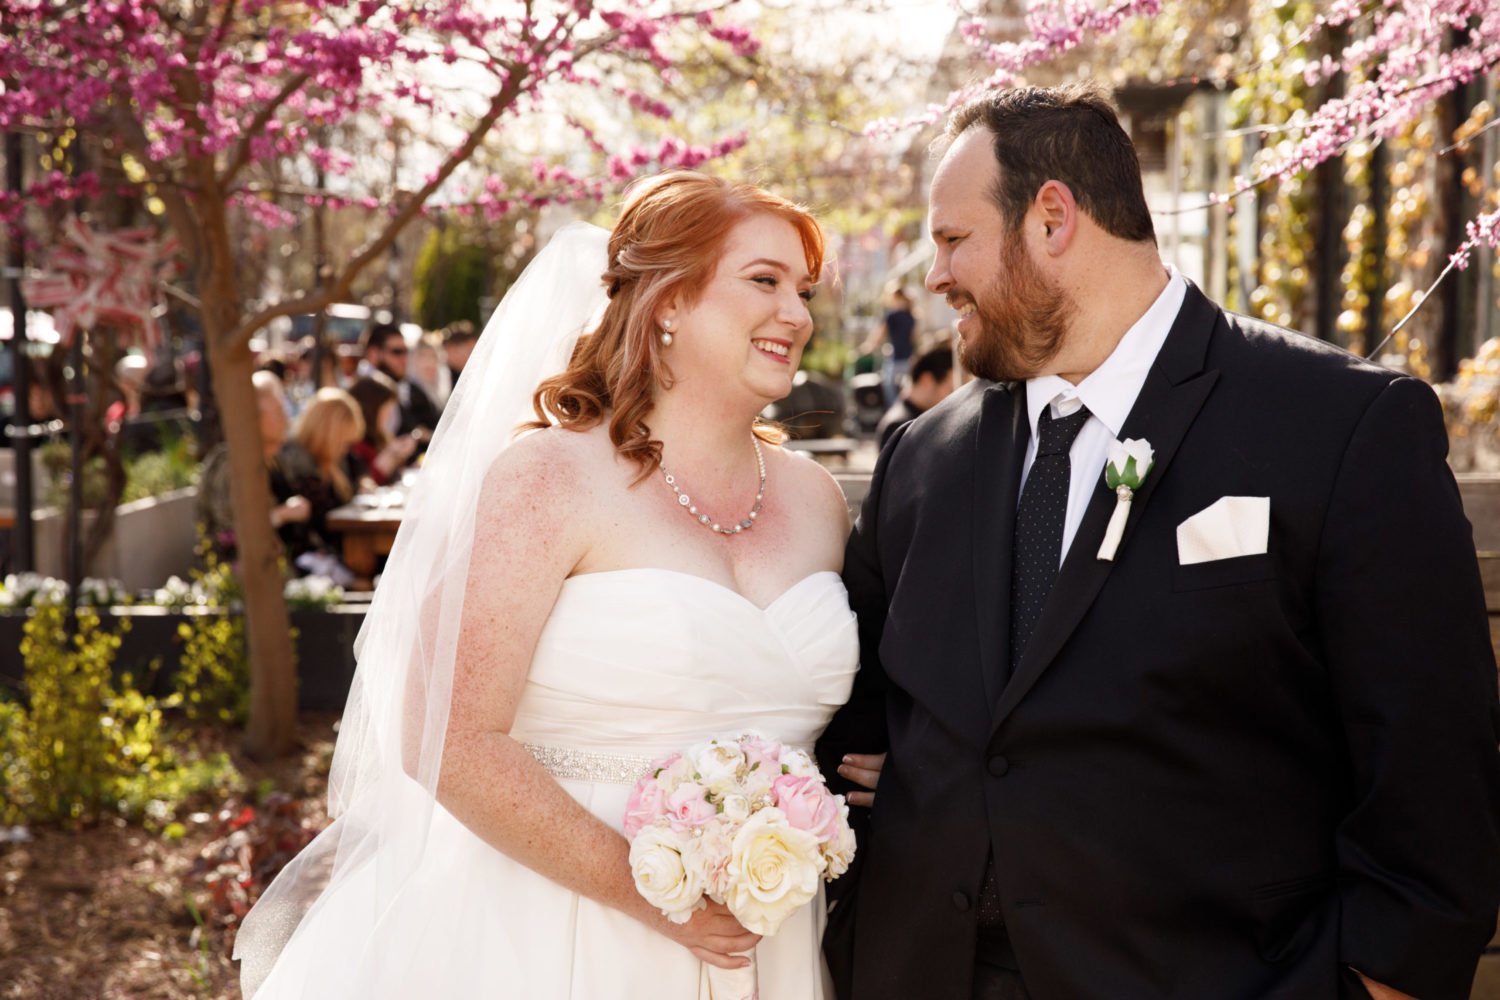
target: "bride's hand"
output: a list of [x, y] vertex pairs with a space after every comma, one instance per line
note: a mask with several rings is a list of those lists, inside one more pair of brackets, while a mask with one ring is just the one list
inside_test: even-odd
[[751, 963], [742, 953], [750, 951], [760, 941], [760, 936], [747, 931], [724, 905], [709, 900], [706, 908], [694, 913], [690, 920], [682, 924], [668, 923], [663, 932], [685, 947], [703, 962], [727, 969], [743, 968]]
[[850, 805], [868, 807], [873, 806], [875, 796], [873, 791], [876, 787], [887, 755], [882, 753], [874, 755], [849, 754], [844, 757], [837, 771], [841, 776], [871, 791], [867, 792], [852, 792], [847, 795], [847, 800]]

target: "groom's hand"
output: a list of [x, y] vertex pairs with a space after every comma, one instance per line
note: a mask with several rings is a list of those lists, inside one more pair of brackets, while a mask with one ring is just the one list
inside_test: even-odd
[[850, 792], [846, 799], [850, 805], [868, 807], [873, 806], [875, 796], [873, 791], [876, 787], [887, 755], [882, 753], [874, 755], [848, 754], [843, 757], [838, 773], [845, 778], [872, 791], [864, 792]]

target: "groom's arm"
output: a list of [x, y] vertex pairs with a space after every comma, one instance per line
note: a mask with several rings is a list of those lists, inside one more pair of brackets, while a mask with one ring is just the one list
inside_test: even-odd
[[1494, 930], [1500, 891], [1500, 715], [1484, 600], [1470, 531], [1446, 457], [1447, 441], [1438, 405], [1429, 387], [1405, 377], [1389, 384], [1364, 413], [1347, 447], [1328, 509], [1317, 561], [1316, 618], [1348, 750], [1354, 787], [1336, 838], [1341, 906], [1341, 961], [1376, 983], [1425, 1000], [1467, 999], [1478, 958]]
[[881, 496], [887, 481], [891, 461], [910, 424], [901, 426], [882, 450], [858, 519], [846, 547], [843, 576], [852, 609], [857, 616], [861, 663], [848, 702], [838, 710], [817, 745], [818, 760], [832, 791], [846, 795], [862, 790], [860, 786], [838, 772], [846, 754], [881, 754], [888, 749], [885, 707], [887, 683], [878, 652], [888, 608], [886, 583], [881, 569], [877, 540]]

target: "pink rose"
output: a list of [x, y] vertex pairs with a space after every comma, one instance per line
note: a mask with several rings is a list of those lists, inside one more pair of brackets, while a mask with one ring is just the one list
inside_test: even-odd
[[666, 812], [675, 828], [680, 829], [700, 826], [717, 816], [717, 808], [708, 801], [706, 789], [698, 783], [689, 781], [681, 784], [666, 797]]
[[654, 823], [665, 814], [665, 802], [660, 784], [652, 776], [646, 776], [637, 781], [627, 802], [623, 825], [623, 833], [629, 838], [634, 838], [641, 829]]
[[780, 772], [780, 744], [772, 740], [768, 740], [756, 733], [749, 733], [740, 738], [739, 745], [750, 765], [760, 764], [760, 770], [775, 773]]
[[840, 816], [839, 803], [818, 777], [801, 777], [787, 773], [778, 778], [772, 785], [772, 795], [776, 805], [785, 815], [788, 823], [795, 828], [811, 834], [821, 843], [832, 840], [837, 833]]

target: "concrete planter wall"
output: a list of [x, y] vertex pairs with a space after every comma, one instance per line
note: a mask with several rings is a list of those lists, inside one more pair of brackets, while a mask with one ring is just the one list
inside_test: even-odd
[[[113, 533], [93, 561], [84, 569], [87, 576], [118, 580], [128, 592], [158, 588], [173, 574], [184, 578], [193, 564], [196, 539], [196, 487], [187, 488], [117, 506]], [[66, 512], [50, 508], [38, 512], [33, 522], [36, 571], [48, 577], [67, 578], [65, 546]], [[95, 516], [86, 510], [82, 518], [85, 535]]]
[[[296, 631], [296, 646], [299, 677], [299, 706], [305, 710], [342, 711], [354, 670], [353, 641], [364, 619], [367, 605], [357, 604], [312, 610], [291, 610], [291, 625]], [[124, 633], [114, 667], [117, 674], [128, 672], [147, 692], [163, 696], [171, 691], [182, 653], [183, 642], [177, 628], [197, 613], [153, 607], [115, 607], [101, 615], [101, 625], [114, 631], [121, 619], [129, 620], [129, 630]], [[26, 617], [24, 613], [0, 614], [0, 684], [18, 688], [23, 672], [19, 649]]]

